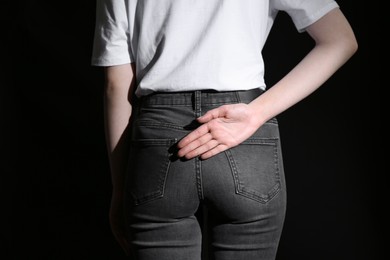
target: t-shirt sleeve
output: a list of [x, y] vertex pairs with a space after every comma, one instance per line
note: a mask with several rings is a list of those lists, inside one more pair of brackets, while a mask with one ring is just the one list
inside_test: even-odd
[[96, 20], [91, 63], [94, 66], [108, 66], [119, 65], [133, 62], [133, 59], [129, 42], [130, 34], [130, 30], [127, 6], [125, 0], [97, 0], [96, 5]]
[[271, 0], [272, 8], [278, 10], [287, 12], [290, 17], [291, 17], [294, 24], [298, 31], [301, 32], [305, 31], [306, 27], [307, 27], [318, 20], [330, 11], [335, 8], [339, 7], [335, 0]]

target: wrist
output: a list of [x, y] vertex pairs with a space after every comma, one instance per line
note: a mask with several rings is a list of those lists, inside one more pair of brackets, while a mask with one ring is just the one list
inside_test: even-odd
[[264, 114], [264, 111], [259, 107], [251, 103], [248, 105], [252, 112], [251, 120], [250, 125], [257, 129], [258, 128], [262, 126], [268, 119], [267, 118]]

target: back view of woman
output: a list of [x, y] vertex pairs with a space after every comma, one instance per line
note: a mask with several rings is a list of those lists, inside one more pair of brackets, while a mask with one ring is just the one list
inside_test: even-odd
[[[201, 230], [194, 214], [200, 206], [206, 206], [210, 217], [210, 258], [218, 260], [270, 260], [275, 258], [284, 222], [286, 206], [286, 188], [278, 124], [276, 116], [309, 95], [319, 87], [355, 53], [357, 46], [353, 31], [337, 3], [332, 0], [109, 0], [98, 0], [96, 27], [92, 65], [104, 67], [106, 79], [105, 104], [106, 133], [113, 188], [110, 215], [111, 226], [115, 237], [127, 254], [141, 260], [201, 260]], [[264, 66], [261, 52], [278, 11], [284, 11], [289, 14], [298, 31], [308, 33], [315, 42], [315, 46], [292, 70], [273, 86], [266, 86], [264, 79]]]

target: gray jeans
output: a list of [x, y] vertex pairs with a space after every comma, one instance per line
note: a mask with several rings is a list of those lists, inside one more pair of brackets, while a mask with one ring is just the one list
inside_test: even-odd
[[[135, 247], [136, 260], [201, 260], [202, 234], [208, 233], [208, 259], [223, 260], [270, 260], [275, 258], [285, 216], [286, 202], [286, 191], [278, 124], [275, 118], [265, 124], [250, 138], [237, 146], [206, 160], [195, 159], [183, 160], [176, 156], [176, 144], [179, 140], [198, 126], [196, 118], [210, 109], [226, 104], [239, 103], [248, 103], [263, 93], [259, 88], [255, 90], [226, 92], [202, 91], [171, 93], [157, 93], [139, 99], [132, 123], [130, 153], [126, 184], [126, 202], [129, 239]], [[201, 205], [207, 208], [207, 230], [200, 226], [195, 214]]]

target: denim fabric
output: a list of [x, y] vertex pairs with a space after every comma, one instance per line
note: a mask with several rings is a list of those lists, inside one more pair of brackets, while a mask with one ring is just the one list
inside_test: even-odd
[[[207, 243], [209, 243], [206, 258], [218, 260], [270, 260], [275, 258], [285, 216], [286, 194], [284, 174], [278, 124], [275, 118], [268, 121], [251, 137], [237, 146], [206, 160], [195, 159], [183, 160], [176, 156], [176, 143], [199, 125], [195, 119], [210, 109], [226, 104], [250, 102], [263, 92], [259, 89], [227, 92], [201, 91], [174, 93], [157, 93], [141, 98], [135, 111], [132, 123], [129, 164], [126, 182], [128, 233], [136, 252], [136, 260], [201, 260], [202, 251], [202, 234], [208, 233]], [[201, 227], [195, 214], [201, 206], [207, 209], [207, 225]]]

